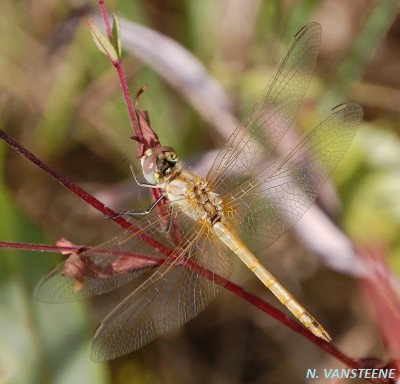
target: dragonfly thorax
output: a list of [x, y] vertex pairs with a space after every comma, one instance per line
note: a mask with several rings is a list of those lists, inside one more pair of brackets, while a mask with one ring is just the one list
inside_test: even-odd
[[141, 159], [141, 163], [144, 176], [148, 182], [155, 185], [164, 190], [166, 195], [171, 202], [176, 205], [186, 214], [194, 220], [206, 222], [212, 225], [216, 222], [219, 222], [223, 216], [222, 208], [222, 199], [215, 193], [211, 191], [207, 180], [202, 178], [196, 174], [182, 167], [174, 150], [170, 147], [161, 146], [155, 149], [148, 149]]
[[182, 211], [193, 219], [199, 221], [206, 222], [212, 225], [216, 222], [220, 221], [223, 216], [222, 205], [222, 200], [216, 193], [212, 192], [206, 179], [204, 179], [189, 170], [181, 169], [168, 181], [165, 189], [168, 199], [174, 204], [178, 205]]

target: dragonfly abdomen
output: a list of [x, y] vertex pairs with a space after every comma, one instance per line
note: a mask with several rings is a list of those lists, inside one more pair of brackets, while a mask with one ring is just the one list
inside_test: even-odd
[[306, 327], [315, 335], [329, 342], [331, 339], [329, 335], [321, 325], [316, 320], [313, 316], [306, 311], [304, 307], [300, 305], [297, 301], [277, 280], [259, 261], [241, 240], [234, 230], [233, 231], [225, 220], [216, 223], [212, 227], [215, 233], [223, 243], [227, 245], [246, 265], [260, 280], [278, 299], [281, 303], [287, 307], [290, 312]]

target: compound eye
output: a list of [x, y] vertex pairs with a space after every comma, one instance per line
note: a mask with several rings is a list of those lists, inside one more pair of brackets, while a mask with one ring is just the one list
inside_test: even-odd
[[167, 161], [171, 163], [175, 163], [178, 162], [178, 158], [175, 151], [172, 147], [164, 146], [162, 146], [158, 148], [157, 151], [158, 154], [162, 154]]
[[155, 174], [157, 163], [157, 154], [153, 153], [144, 159], [142, 163], [142, 171], [145, 178], [148, 182], [152, 184], [156, 184]]
[[175, 152], [165, 152], [165, 154], [167, 161], [174, 163], [178, 161], [178, 158]]

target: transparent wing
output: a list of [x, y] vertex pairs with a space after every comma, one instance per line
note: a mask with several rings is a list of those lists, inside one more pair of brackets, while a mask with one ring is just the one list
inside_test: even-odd
[[[73, 260], [66, 275], [66, 261], [57, 267], [39, 283], [35, 294], [43, 301], [50, 302], [69, 301], [101, 294], [111, 291], [127, 283], [145, 271], [153, 268], [155, 272], [112, 311], [100, 324], [92, 342], [92, 360], [97, 361], [108, 360], [130, 352], [149, 342], [160, 335], [177, 328], [198, 315], [219, 291], [220, 285], [213, 283], [217, 277], [228, 278], [232, 270], [231, 259], [219, 239], [213, 237], [209, 230], [191, 219], [185, 213], [185, 206], [181, 210], [172, 210], [162, 218], [155, 214], [150, 219], [145, 218], [135, 223], [136, 233], [127, 232], [123, 235], [97, 247], [77, 255], [79, 261]], [[71, 270], [78, 263], [78, 273], [72, 276]], [[168, 258], [163, 248], [167, 248]]]
[[315, 127], [304, 134], [299, 141], [282, 159], [267, 167], [255, 178], [247, 180], [224, 196], [226, 203], [225, 211], [229, 213], [236, 229], [249, 247], [255, 252], [268, 246], [282, 235], [287, 229], [301, 218], [316, 199], [319, 189], [343, 157], [356, 133], [363, 114], [362, 108], [356, 104], [342, 104], [332, 110], [330, 116]]
[[[176, 220], [177, 212], [171, 210], [162, 218], [155, 212], [140, 220], [134, 221], [135, 233], [127, 231], [107, 242], [96, 247], [78, 254], [70, 256], [67, 260], [56, 267], [47, 275], [41, 279], [36, 289], [35, 295], [40, 301], [53, 303], [73, 301], [103, 294], [114, 290], [127, 283], [151, 268], [157, 267], [167, 256], [153, 245], [157, 243], [166, 248], [173, 250], [176, 246], [176, 240], [171, 239], [171, 232], [166, 231], [166, 223]], [[184, 232], [190, 229], [190, 223], [184, 222], [179, 230]], [[142, 239], [152, 239], [154, 244], [144, 241]]]
[[206, 229], [199, 227], [189, 234], [184, 247], [179, 247], [180, 256], [176, 253], [149, 278], [122, 302], [101, 322], [94, 335], [91, 346], [91, 359], [96, 362], [109, 360], [136, 350], [161, 335], [174, 330], [198, 315], [219, 291], [220, 286], [213, 282], [216, 278], [216, 274], [224, 278], [230, 275], [232, 266], [227, 251], [219, 240], [205, 233]]
[[212, 166], [207, 177], [217, 193], [224, 194], [230, 190], [250, 174], [256, 174], [261, 163], [273, 150], [288, 130], [296, 116], [303, 98], [313, 74], [319, 50], [321, 31], [319, 23], [310, 23], [299, 31], [294, 38], [285, 56], [278, 66], [272, 81], [260, 103], [256, 105], [252, 113], [234, 132], [220, 151]]

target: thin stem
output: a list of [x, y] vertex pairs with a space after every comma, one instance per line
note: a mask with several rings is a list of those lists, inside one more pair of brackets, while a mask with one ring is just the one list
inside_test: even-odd
[[99, 0], [99, 5], [101, 12], [106, 28], [107, 34], [110, 39], [114, 39], [113, 38], [112, 32], [108, 17], [107, 11], [105, 5], [104, 0]]
[[134, 132], [137, 137], [142, 137], [142, 135], [137, 115], [134, 107], [132, 101], [124, 72], [123, 71], [122, 66], [120, 61], [113, 63], [113, 64], [117, 71], [119, 79], [125, 102], [128, 112], [132, 128]]
[[[121, 59], [117, 61], [111, 61], [112, 65], [116, 68], [125, 103], [128, 113], [132, 129], [136, 137], [143, 138], [143, 134], [140, 125], [138, 116], [130, 94], [129, 89], [125, 75], [122, 68], [122, 64]], [[108, 14], [103, 0], [99, 0], [99, 4], [101, 12], [109, 38], [113, 41], [113, 36], [109, 22]], [[155, 201], [162, 193], [162, 191], [155, 189], [151, 191]], [[141, 144], [138, 142], [139, 153], [141, 152], [140, 147]]]
[[[351, 368], [359, 369], [366, 368], [362, 361], [353, 359], [340, 351], [332, 344], [324, 341], [315, 336], [299, 323], [272, 305], [255, 295], [248, 292], [236, 284], [202, 267], [190, 260], [186, 260], [185, 264], [187, 267], [196, 271], [204, 277], [221, 286], [246, 301], [291, 329], [295, 332], [306, 338], [319, 347]], [[7, 248], [47, 252], [75, 252], [79, 250], [88, 250], [92, 247], [68, 246], [52, 246], [41, 244], [32, 244], [20, 243], [0, 242], [0, 248]], [[98, 251], [104, 253], [109, 253], [116, 256], [132, 257], [144, 261], [149, 266], [153, 266], [162, 264], [168, 259], [162, 259], [149, 256], [133, 254], [129, 252], [123, 252], [104, 249]], [[379, 384], [386, 382], [378, 379], [370, 379], [370, 383]], [[144, 267], [141, 263], [139, 267]]]
[[128, 230], [133, 233], [137, 233], [140, 239], [168, 256], [172, 253], [172, 250], [166, 247], [162, 244], [144, 233], [138, 233], [139, 229], [122, 217], [113, 217], [117, 213], [98, 200], [93, 196], [61, 174], [56, 171], [49, 166], [8, 135], [2, 130], [0, 130], [0, 138], [7, 142], [11, 147], [27, 159], [42, 169], [55, 180], [70, 191], [107, 217], [108, 217], [122, 228]]
[[[140, 126], [136, 112], [134, 107], [132, 101], [126, 79], [125, 75], [122, 69], [122, 63], [120, 59], [116, 61], [111, 61], [112, 65], [116, 68], [118, 75], [120, 84], [131, 123], [131, 125], [136, 136], [141, 138], [141, 131]], [[99, 0], [99, 5], [104, 23], [106, 28], [107, 34], [110, 40], [113, 41], [114, 37], [112, 32], [106, 7], [103, 0]]]

